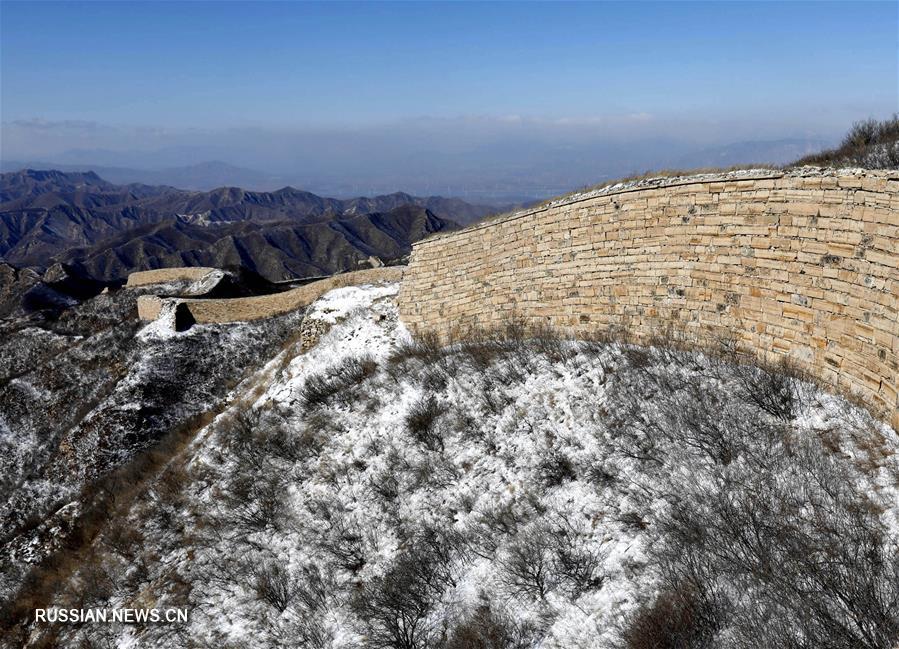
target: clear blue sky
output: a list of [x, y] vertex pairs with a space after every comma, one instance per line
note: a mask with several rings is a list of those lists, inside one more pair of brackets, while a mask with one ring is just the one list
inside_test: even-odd
[[416, 116], [447, 117], [470, 115], [572, 118], [629, 114], [721, 116], [774, 112], [794, 121], [806, 113], [833, 112], [835, 124], [851, 113], [863, 116], [897, 109], [897, 3], [686, 3], [498, 4], [338, 3], [65, 3], [4, 1], [0, 7], [2, 30], [2, 121], [42, 119], [172, 127], [289, 126], [366, 124]]
[[290, 184], [333, 195], [404, 190], [472, 196], [546, 196], [603, 179], [658, 168], [789, 161], [836, 142], [854, 120], [884, 117], [899, 110], [898, 2], [429, 3], [165, 2], [0, 2], [0, 164], [74, 165], [78, 168], [123, 167], [150, 169], [181, 167], [215, 160], [265, 173], [265, 179], [245, 175], [214, 181], [264, 188]]

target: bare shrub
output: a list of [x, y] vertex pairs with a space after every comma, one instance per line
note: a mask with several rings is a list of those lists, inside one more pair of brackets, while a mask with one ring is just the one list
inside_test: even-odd
[[577, 474], [575, 466], [571, 459], [566, 455], [557, 449], [553, 449], [544, 455], [537, 468], [537, 473], [542, 485], [547, 488], [556, 487], [577, 478]]
[[528, 328], [528, 338], [529, 344], [533, 351], [542, 356], [551, 362], [561, 362], [574, 357], [578, 352], [578, 348], [562, 337], [557, 330], [545, 325], [533, 325]]
[[329, 556], [336, 566], [355, 574], [365, 566], [367, 559], [367, 547], [369, 543], [367, 527], [354, 520], [343, 508], [341, 504], [335, 501], [324, 499], [320, 499], [308, 504], [314, 516], [326, 522], [328, 526], [326, 533], [319, 537], [317, 541], [318, 546]]
[[292, 614], [291, 621], [286, 630], [285, 639], [297, 644], [301, 647], [313, 649], [323, 649], [332, 646], [332, 637], [325, 625], [323, 619], [328, 607], [329, 592], [333, 587], [322, 575], [316, 566], [307, 566], [302, 569], [301, 574], [296, 577], [292, 601], [289, 607]]
[[[859, 491], [852, 474], [815, 440], [788, 438], [778, 445], [762, 439], [767, 448], [748, 455], [736, 474], [732, 471], [714, 476], [715, 488], [677, 484], [668, 515], [660, 522], [664, 542], [656, 548], [668, 586], [689, 582], [698, 592], [713, 592], [720, 583], [732, 585], [728, 595], [732, 612], [729, 627], [739, 647], [760, 642], [766, 646], [885, 649], [899, 641], [899, 548], [880, 520], [877, 507]], [[775, 621], [760, 626], [762, 619]]]
[[622, 348], [622, 354], [630, 366], [635, 369], [643, 369], [649, 367], [652, 363], [652, 358], [651, 351], [647, 348], [634, 345], [624, 345]]
[[814, 165], [823, 166], [859, 166], [869, 168], [899, 168], [899, 114], [882, 121], [872, 119], [855, 122], [837, 148], [804, 157], [794, 162], [792, 166]]
[[499, 581], [506, 594], [511, 597], [525, 597], [535, 600], [544, 600], [551, 587], [551, 567], [553, 543], [548, 531], [537, 529], [512, 542], [506, 550], [505, 555], [500, 561], [501, 571]]
[[696, 450], [718, 464], [727, 465], [746, 450], [755, 429], [763, 426], [755, 412], [742, 406], [734, 397], [719, 390], [711, 390], [697, 379], [676, 392], [667, 394], [661, 399], [664, 434], [671, 443]]
[[723, 618], [721, 612], [706, 602], [692, 588], [682, 587], [662, 592], [653, 602], [640, 607], [630, 620], [623, 636], [626, 649], [702, 649], [715, 646], [715, 641], [722, 626]]
[[486, 370], [480, 373], [476, 388], [477, 392], [476, 398], [482, 409], [488, 413], [497, 416], [501, 415], [514, 401], [507, 388], [510, 384], [509, 377], [494, 371]]
[[437, 420], [446, 409], [431, 395], [426, 395], [413, 403], [406, 415], [405, 422], [407, 430], [411, 436], [429, 450], [442, 452], [444, 448], [443, 436], [436, 425]]
[[738, 365], [733, 368], [733, 374], [740, 389], [740, 393], [743, 398], [770, 415], [782, 421], [787, 422], [793, 418], [798, 405], [799, 398], [792, 376], [797, 373], [784, 363], [777, 371], [767, 370], [754, 365]]
[[108, 602], [115, 592], [116, 588], [116, 582], [112, 574], [112, 566], [108, 555], [99, 555], [91, 553], [84, 560], [84, 564], [78, 572], [76, 578], [78, 603], [80, 607], [87, 608]]
[[379, 497], [382, 505], [389, 508], [394, 506], [401, 492], [401, 477], [410, 468], [398, 450], [394, 447], [390, 447], [384, 456], [385, 467], [383, 471], [369, 479], [368, 488]]
[[218, 429], [226, 448], [239, 450], [247, 447], [255, 446], [255, 439], [263, 419], [263, 411], [247, 403], [239, 403]]
[[530, 508], [524, 507], [512, 500], [492, 507], [481, 512], [477, 519], [478, 525], [474, 533], [475, 550], [480, 556], [491, 559], [505, 537], [513, 537], [518, 534], [519, 529], [525, 524], [530, 516]]
[[133, 561], [144, 543], [144, 536], [139, 529], [132, 526], [115, 521], [108, 526], [101, 539], [102, 543], [123, 558], [129, 561]]
[[226, 517], [235, 529], [246, 532], [256, 532], [268, 529], [280, 530], [290, 517], [284, 490], [285, 482], [282, 475], [269, 475], [262, 478], [253, 474], [242, 474], [232, 479], [227, 490], [226, 502], [229, 506], [229, 511]]
[[438, 552], [426, 544], [417, 544], [402, 554], [384, 576], [367, 584], [352, 602], [353, 609], [365, 624], [367, 639], [366, 645], [370, 647], [400, 649], [420, 649], [433, 646], [435, 633], [426, 620], [449, 583], [450, 569], [444, 552]]
[[584, 543], [579, 543], [576, 536], [572, 534], [557, 534], [553, 550], [553, 566], [561, 587], [571, 599], [576, 600], [584, 594], [601, 588], [606, 578], [602, 571], [603, 555]]
[[443, 454], [432, 453], [428, 454], [419, 461], [411, 466], [412, 490], [435, 488], [447, 488], [459, 479], [460, 471], [449, 457]]
[[439, 645], [440, 649], [526, 649], [536, 645], [536, 629], [529, 624], [518, 621], [491, 603], [485, 603], [475, 609], [473, 613], [451, 628], [445, 641]]
[[393, 365], [402, 363], [410, 359], [418, 360], [426, 364], [431, 364], [441, 359], [444, 355], [444, 349], [440, 342], [439, 337], [435, 334], [427, 332], [412, 339], [401, 342], [395, 349], [388, 359], [388, 363]]
[[377, 364], [369, 355], [359, 357], [350, 357], [320, 373], [309, 376], [303, 386], [300, 397], [303, 405], [307, 410], [313, 410], [327, 405], [333, 401], [346, 404], [351, 397], [353, 388], [368, 378], [374, 375], [377, 369]]
[[259, 598], [280, 612], [284, 612], [293, 599], [296, 592], [296, 585], [288, 570], [282, 564], [272, 561], [267, 561], [253, 569], [253, 589]]

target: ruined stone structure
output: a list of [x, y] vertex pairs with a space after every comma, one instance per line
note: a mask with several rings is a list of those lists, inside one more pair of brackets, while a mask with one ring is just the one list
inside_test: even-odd
[[[360, 284], [401, 281], [404, 267], [382, 267], [339, 274], [279, 293], [260, 296], [226, 299], [170, 298], [148, 295], [137, 297], [138, 316], [143, 320], [154, 320], [159, 316], [165, 302], [175, 302], [195, 323], [223, 323], [253, 320], [275, 316], [306, 306], [326, 292], [335, 288]], [[179, 272], [193, 269], [165, 269], [172, 271], [172, 275], [156, 282], [172, 281]], [[132, 286], [131, 275], [127, 285]], [[207, 274], [213, 269], [204, 269]]]
[[619, 186], [574, 196], [448, 234], [441, 234], [415, 244], [399, 297], [401, 318], [414, 331], [447, 335], [473, 327], [493, 327], [511, 318], [583, 334], [621, 330], [639, 343], [672, 330], [699, 347], [715, 345], [722, 338], [734, 339], [739, 349], [772, 363], [785, 356], [836, 390], [855, 395], [899, 429], [899, 173], [863, 171], [824, 172], [806, 169], [787, 173], [767, 171], [678, 178]]
[[197, 281], [218, 269], [206, 267], [178, 267], [176, 268], [166, 268], [130, 273], [125, 287], [133, 287], [179, 281]]

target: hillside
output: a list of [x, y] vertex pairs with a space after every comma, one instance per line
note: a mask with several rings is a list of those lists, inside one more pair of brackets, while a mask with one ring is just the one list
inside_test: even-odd
[[[401, 193], [348, 200], [329, 199], [289, 187], [272, 192], [252, 192], [229, 186], [206, 192], [184, 191], [165, 186], [113, 185], [91, 172], [81, 173], [25, 170], [0, 176], [0, 258], [15, 266], [46, 268], [55, 261], [81, 262], [96, 280], [121, 280], [127, 272], [175, 262], [183, 264], [199, 258], [221, 263], [243, 263], [279, 279], [355, 268], [356, 263], [373, 255], [389, 261], [408, 253], [408, 243], [421, 235], [477, 219], [495, 209], [440, 197], [420, 198]], [[334, 257], [326, 254], [337, 247]]]
[[167, 220], [133, 229], [91, 248], [73, 248], [58, 257], [78, 267], [88, 276], [106, 279], [122, 278], [133, 270], [179, 266], [244, 267], [272, 281], [328, 275], [365, 266], [373, 256], [385, 261], [397, 260], [410, 252], [412, 242], [432, 233], [452, 228], [453, 224], [420, 207], [405, 205], [383, 213], [367, 213], [302, 224], [289, 221], [256, 222], [244, 221], [204, 225], [183, 220]]
[[880, 121], [872, 119], [856, 122], [845, 136], [837, 147], [805, 156], [794, 162], [794, 166], [809, 165], [837, 167], [842, 166], [862, 167], [872, 169], [899, 169], [899, 114], [894, 114], [891, 118]]
[[[571, 195], [459, 230], [442, 232], [439, 218], [416, 205], [315, 221], [170, 219], [144, 225], [73, 255], [42, 273], [0, 264], [0, 505], [0, 643], [13, 647], [416, 649], [894, 649], [899, 641], [899, 407], [896, 401], [896, 176], [888, 170], [800, 168], [638, 179]], [[407, 264], [285, 288], [258, 275], [283, 273], [296, 258], [354, 263], [370, 243], [386, 250], [415, 245]], [[89, 273], [121, 273], [131, 255], [168, 263], [240, 262], [240, 270], [167, 269], [104, 291]], [[151, 624], [37, 619], [35, 611], [182, 611], [185, 618]], [[225, 190], [205, 201], [245, 200]]]
[[[316, 347], [301, 355], [294, 346], [258, 359], [259, 372], [232, 392], [228, 411], [200, 427], [193, 439], [129, 489], [127, 498], [107, 503], [96, 536], [83, 545], [68, 543], [70, 560], [32, 580], [18, 605], [187, 607], [190, 623], [166, 625], [23, 625], [7, 632], [19, 642], [154, 647], [182, 646], [391, 647], [407, 649], [481, 647], [654, 647], [666, 637], [683, 637], [684, 646], [888, 647], [899, 635], [899, 589], [896, 433], [851, 405], [798, 380], [699, 354], [602, 342], [574, 341], [515, 329], [445, 348], [426, 340], [413, 342], [397, 317], [394, 286], [339, 288], [312, 305], [303, 316], [307, 325], [327, 330]], [[184, 362], [198, 363], [210, 335], [238, 349], [260, 330], [241, 325], [168, 333], [152, 323], [134, 338], [138, 350], [177, 348]], [[104, 466], [104, 456], [92, 453], [100, 427], [80, 425], [67, 435], [77, 451], [68, 466]], [[112, 392], [84, 422], [106, 413], [130, 420], [134, 388]], [[79, 532], [79, 523], [42, 523], [32, 554]], [[69, 490], [55, 497], [55, 521], [78, 520]], [[134, 367], [144, 379], [121, 384], [149, 387], [154, 360]], [[24, 375], [14, 383], [40, 393], [45, 379]], [[6, 561], [21, 567], [20, 543], [6, 546]], [[16, 573], [7, 562], [5, 588], [13, 587]]]

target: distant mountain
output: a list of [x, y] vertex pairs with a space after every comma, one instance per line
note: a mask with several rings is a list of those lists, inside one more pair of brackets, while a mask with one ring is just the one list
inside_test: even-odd
[[22, 162], [18, 161], [4, 161], [0, 166], [0, 170], [7, 173], [29, 168], [34, 169], [56, 169], [69, 173], [78, 173], [88, 168], [109, 182], [121, 185], [133, 184], [166, 185], [175, 186], [187, 190], [206, 191], [224, 186], [236, 186], [251, 187], [258, 190], [271, 190], [289, 183], [286, 178], [217, 161], [211, 161], [178, 167], [170, 167], [155, 169], [144, 169], [115, 166], [51, 163], [39, 161]]
[[84, 265], [97, 279], [116, 280], [136, 269], [178, 264], [212, 264], [226, 259], [247, 265], [273, 280], [350, 268], [370, 255], [388, 259], [407, 253], [411, 242], [425, 234], [472, 221], [494, 211], [491, 207], [472, 205], [460, 200], [437, 197], [416, 197], [401, 193], [345, 200], [326, 198], [287, 186], [274, 192], [257, 192], [226, 186], [207, 192], [187, 191], [165, 186], [111, 184], [93, 172], [68, 173], [59, 171], [24, 170], [0, 175], [0, 259], [19, 267], [46, 267], [58, 260]]
[[93, 247], [70, 249], [59, 257], [89, 277], [110, 280], [123, 277], [133, 270], [178, 266], [244, 267], [272, 281], [303, 277], [321, 276], [368, 266], [373, 256], [385, 261], [393, 261], [409, 254], [412, 242], [436, 232], [456, 226], [419, 206], [405, 205], [386, 212], [343, 217], [309, 223], [243, 221], [200, 225], [178, 219], [162, 221], [128, 231]]
[[73, 172], [24, 170], [16, 173], [7, 173], [0, 175], [0, 206], [3, 210], [37, 208], [49, 208], [64, 205], [75, 207], [98, 207], [105, 204], [111, 205], [179, 192], [174, 187], [152, 186], [135, 183], [123, 186], [119, 186], [106, 181], [94, 172]]

